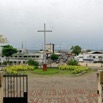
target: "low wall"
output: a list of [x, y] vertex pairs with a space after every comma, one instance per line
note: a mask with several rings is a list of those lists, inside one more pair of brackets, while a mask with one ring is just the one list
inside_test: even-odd
[[95, 67], [99, 67], [103, 66], [103, 64], [99, 63], [78, 63], [83, 66]]

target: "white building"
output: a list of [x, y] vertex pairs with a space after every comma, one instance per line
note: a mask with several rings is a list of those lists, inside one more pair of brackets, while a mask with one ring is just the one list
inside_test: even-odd
[[94, 62], [103, 61], [103, 52], [99, 51], [101, 52], [96, 51], [92, 51], [94, 52], [91, 52], [80, 54], [79, 55], [74, 57], [76, 60], [84, 62], [82, 61], [86, 62], [84, 61], [90, 61]]
[[[11, 62], [16, 64], [27, 63], [28, 60], [31, 59], [32, 59], [39, 62], [41, 64], [43, 61], [43, 53], [37, 52], [39, 53], [29, 53], [27, 49], [19, 49], [21, 50], [17, 50], [20, 52], [13, 54], [10, 58], [9, 56], [9, 61], [11, 61]], [[6, 61], [6, 57], [3, 57], [2, 55], [1, 59], [1, 63], [2, 62]]]
[[54, 53], [54, 44], [50, 43], [48, 44], [46, 44], [46, 51], [50, 53]]

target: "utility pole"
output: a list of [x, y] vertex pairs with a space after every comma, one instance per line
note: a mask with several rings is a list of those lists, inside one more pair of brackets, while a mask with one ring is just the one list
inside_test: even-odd
[[38, 32], [44, 32], [44, 45], [43, 58], [43, 70], [46, 70], [47, 69], [46, 58], [46, 32], [52, 32], [52, 30], [46, 30], [46, 24], [44, 22], [44, 30], [38, 30]]

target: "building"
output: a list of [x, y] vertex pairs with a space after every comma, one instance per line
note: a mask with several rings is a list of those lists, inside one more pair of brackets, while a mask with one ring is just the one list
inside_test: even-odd
[[101, 51], [93, 51], [91, 52], [80, 54], [79, 55], [74, 57], [75, 59], [81, 62], [89, 61], [94, 62], [96, 62], [103, 61], [103, 52]]
[[54, 44], [50, 43], [48, 44], [46, 44], [46, 51], [49, 53], [54, 53]]
[[[43, 59], [44, 55], [44, 51], [43, 50], [35, 52], [30, 52], [26, 49], [23, 48], [23, 44], [22, 43], [22, 48], [17, 50], [19, 51], [18, 52], [14, 54], [10, 57], [9, 56], [9, 61], [15, 64], [19, 64], [24, 63], [22, 64], [27, 63], [28, 60], [31, 59], [32, 59], [39, 62], [40, 64], [43, 63], [44, 59], [43, 61], [44, 57]], [[48, 44], [46, 44], [46, 57], [50, 57], [51, 54], [54, 53], [54, 44], [50, 43]], [[6, 58], [7, 57], [2, 56], [2, 48], [0, 48], [0, 56], [1, 54], [0, 58], [0, 62], [2, 63], [7, 61]]]
[[[9, 56], [9, 61], [15, 64], [21, 64], [28, 63], [26, 62], [30, 59], [32, 59], [39, 62], [41, 64], [43, 61], [43, 53], [38, 52], [34, 53], [29, 53], [27, 49], [19, 49], [17, 53], [13, 54], [10, 58]], [[2, 62], [6, 61], [6, 57], [1, 57], [1, 62]]]

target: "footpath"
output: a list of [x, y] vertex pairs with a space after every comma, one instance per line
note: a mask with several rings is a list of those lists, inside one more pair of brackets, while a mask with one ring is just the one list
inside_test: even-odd
[[85, 74], [81, 76], [75, 77], [69, 77], [68, 75], [66, 76], [61, 75], [57, 76], [36, 76], [34, 77], [30, 76], [29, 79], [29, 103], [97, 103], [98, 96], [97, 91], [97, 82], [96, 73], [91, 73], [93, 74]]
[[[28, 86], [28, 94], [29, 98], [28, 99], [28, 103], [97, 103], [98, 98], [97, 89], [97, 77], [96, 72], [95, 72], [88, 74], [83, 74], [85, 75], [75, 77], [71, 77], [67, 75], [58, 75], [54, 76], [40, 75], [29, 75]], [[3, 92], [0, 87], [0, 103], [2, 103], [2, 99], [1, 96]]]

